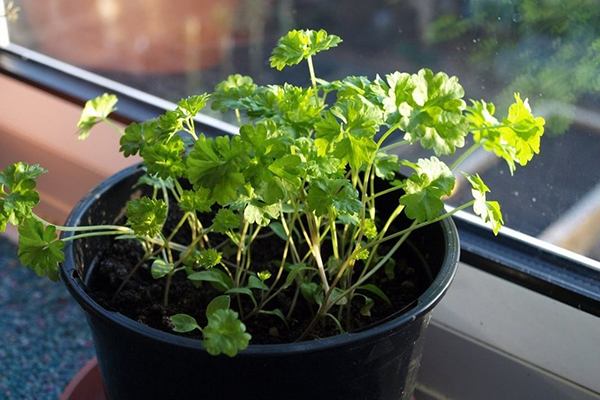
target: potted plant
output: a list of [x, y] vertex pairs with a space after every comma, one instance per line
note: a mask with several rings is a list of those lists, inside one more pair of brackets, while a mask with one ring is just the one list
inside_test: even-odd
[[[293, 31], [281, 38], [269, 61], [277, 70], [306, 61], [311, 77], [311, 87], [258, 86], [248, 77], [233, 75], [216, 87], [214, 93], [188, 97], [155, 120], [131, 124], [121, 133], [121, 150], [125, 157], [140, 153], [143, 162], [108, 179], [89, 194], [75, 208], [64, 227], [43, 220], [31, 210], [39, 201], [34, 180], [46, 171], [39, 166], [16, 163], [0, 174], [0, 228], [9, 223], [19, 226], [19, 255], [21, 262], [53, 280], [61, 278], [87, 313], [108, 398], [117, 399], [209, 398], [214, 399], [408, 399], [412, 394], [423, 344], [423, 333], [434, 307], [449, 286], [458, 263], [458, 237], [449, 216], [470, 206], [497, 233], [503, 221], [498, 203], [485, 199], [489, 190], [478, 175], [465, 175], [472, 188], [473, 200], [446, 213], [442, 200], [455, 188], [454, 170], [479, 146], [504, 158], [512, 172], [517, 164], [525, 165], [538, 150], [545, 121], [532, 115], [528, 103], [517, 96], [505, 119], [496, 119], [493, 105], [479, 100], [467, 107], [457, 78], [423, 69], [416, 74], [395, 72], [382, 78], [350, 77], [330, 83], [315, 77], [312, 56], [339, 44], [341, 39], [324, 31]], [[211, 99], [213, 109], [235, 112], [240, 124], [239, 135], [210, 138], [196, 131], [193, 118]], [[86, 103], [79, 125], [79, 139], [87, 137], [95, 124], [107, 121], [117, 102], [116, 96], [105, 94]], [[436, 155], [414, 161], [398, 160], [391, 149], [419, 144]], [[473, 145], [449, 166], [437, 158], [463, 146], [470, 131]], [[407, 178], [399, 174], [402, 165], [412, 172]]]

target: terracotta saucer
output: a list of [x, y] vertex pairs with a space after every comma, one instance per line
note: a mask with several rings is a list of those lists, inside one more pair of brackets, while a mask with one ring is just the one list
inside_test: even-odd
[[60, 400], [106, 400], [106, 399], [99, 369], [95, 356], [92, 360], [88, 361], [84, 367], [78, 372], [65, 389], [61, 395]]

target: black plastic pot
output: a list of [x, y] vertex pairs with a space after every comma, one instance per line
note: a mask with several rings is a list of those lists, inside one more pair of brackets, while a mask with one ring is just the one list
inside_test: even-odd
[[[159, 331], [136, 322], [118, 313], [107, 311], [96, 303], [86, 287], [84, 280], [98, 252], [106, 248], [109, 240], [95, 238], [72, 242], [66, 247], [66, 258], [61, 267], [62, 278], [69, 290], [85, 311], [91, 328], [107, 396], [110, 400], [180, 400], [195, 399], [218, 400], [284, 400], [335, 400], [409, 400], [413, 392], [424, 341], [423, 333], [429, 322], [432, 310], [447, 290], [456, 270], [459, 252], [458, 238], [453, 221], [447, 220], [417, 231], [424, 237], [422, 241], [438, 248], [428, 259], [434, 278], [431, 285], [408, 310], [369, 329], [319, 340], [281, 345], [251, 345], [234, 358], [209, 355], [198, 341]], [[136, 166], [117, 174], [99, 185], [77, 205], [67, 221], [67, 225], [85, 225], [115, 222], [131, 194], [131, 186], [136, 182], [139, 172]]]

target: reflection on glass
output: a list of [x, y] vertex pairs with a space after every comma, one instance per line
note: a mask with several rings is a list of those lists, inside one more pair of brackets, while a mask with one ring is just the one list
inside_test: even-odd
[[[19, 20], [11, 26], [11, 37], [14, 42], [170, 100], [210, 90], [232, 72], [253, 76], [258, 84], [306, 83], [309, 75], [301, 68], [289, 68], [280, 73], [268, 67], [268, 53], [278, 38], [291, 28], [325, 29], [344, 38], [344, 44], [315, 61], [319, 78], [330, 80], [353, 74], [370, 76], [396, 71], [414, 72], [424, 67], [458, 76], [469, 97], [494, 99], [500, 115], [504, 114], [515, 89], [528, 98], [535, 112], [547, 118], [547, 134], [542, 139], [542, 155], [534, 159], [527, 169], [517, 170], [509, 192], [503, 192], [503, 183], [510, 173], [502, 162], [482, 155], [474, 169], [487, 171], [482, 176], [492, 189], [491, 198], [502, 202], [507, 226], [600, 260], [600, 166], [598, 162], [600, 151], [600, 57], [600, 3], [594, 0], [455, 0], [442, 2], [430, 0], [345, 1], [299, 0], [21, 0], [14, 3], [22, 8]], [[450, 202], [458, 202], [468, 189], [464, 182]]]

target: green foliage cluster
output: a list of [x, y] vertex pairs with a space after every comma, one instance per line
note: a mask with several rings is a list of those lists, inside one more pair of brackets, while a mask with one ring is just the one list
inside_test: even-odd
[[[497, 233], [503, 221], [498, 203], [485, 199], [489, 190], [478, 175], [466, 175], [475, 199], [447, 213], [442, 200], [455, 188], [454, 170], [472, 150], [481, 147], [505, 159], [511, 170], [526, 164], [538, 150], [545, 121], [532, 115], [527, 102], [517, 96], [507, 116], [499, 121], [491, 104], [478, 100], [467, 106], [459, 79], [425, 69], [413, 74], [395, 72], [382, 78], [350, 77], [331, 83], [315, 77], [311, 56], [341, 43], [341, 39], [324, 31], [291, 31], [279, 41], [270, 62], [277, 70], [307, 60], [311, 77], [311, 87], [256, 85], [250, 77], [234, 75], [218, 85], [212, 95], [191, 96], [157, 119], [130, 125], [119, 134], [123, 156], [141, 155], [146, 172], [139, 183], [152, 186], [151, 196], [129, 201], [126, 207], [126, 226], [59, 227], [42, 220], [31, 211], [38, 201], [34, 180], [45, 170], [19, 162], [0, 174], [0, 227], [10, 223], [20, 226], [20, 260], [40, 274], [57, 279], [56, 263], [64, 259], [61, 250], [65, 242], [91, 236], [115, 235], [117, 239], [136, 239], [146, 252], [132, 272], [148, 261], [153, 279], [166, 279], [164, 303], [168, 304], [170, 283], [174, 274], [183, 274], [198, 287], [210, 285], [221, 294], [196, 315], [177, 314], [170, 317], [176, 332], [201, 330], [208, 353], [233, 356], [248, 345], [250, 338], [242, 321], [267, 315], [278, 317], [287, 325], [299, 301], [305, 300], [316, 315], [299, 340], [307, 338], [317, 323], [333, 323], [342, 333], [351, 323], [352, 305], [359, 305], [361, 315], [370, 317], [372, 308], [390, 299], [370, 278], [377, 273], [394, 278], [394, 254], [412, 231], [447, 217], [469, 206]], [[193, 117], [210, 102], [215, 110], [236, 112], [241, 122], [239, 135], [210, 137], [196, 131]], [[107, 120], [118, 99], [106, 94], [86, 104], [79, 126], [82, 139], [96, 123]], [[264, 239], [283, 248], [282, 257], [268, 265], [254, 265], [251, 249]], [[435, 155], [412, 162], [398, 159], [391, 149], [418, 144]], [[438, 158], [464, 146], [467, 135], [471, 135], [475, 144], [449, 167]], [[396, 208], [390, 215], [377, 212], [376, 197], [397, 194]], [[164, 227], [170, 208], [177, 207], [183, 216], [167, 234]], [[403, 230], [393, 229], [393, 223], [403, 212], [415, 222]], [[275, 308], [276, 300], [284, 291], [293, 301], [288, 309]], [[176, 242], [175, 235], [185, 225], [192, 231], [188, 243]], [[405, 180], [398, 173], [402, 164], [414, 171]], [[54, 231], [82, 231], [60, 240]], [[376, 191], [375, 179], [387, 181], [385, 189]], [[204, 314], [208, 323], [202, 328], [195, 319]]]
[[[428, 39], [434, 43], [456, 40], [476, 43], [468, 56], [475, 68], [488, 74], [491, 68], [497, 73], [496, 80], [507, 82], [497, 99], [502, 109], [510, 104], [514, 90], [537, 99], [537, 105], [549, 104], [556, 112], [549, 116], [548, 129], [555, 133], [563, 133], [570, 125], [572, 112], [565, 104], [575, 104], [578, 100], [600, 92], [600, 3], [595, 0], [502, 0], [491, 2], [474, 2], [469, 7], [469, 14], [464, 16], [449, 14], [441, 16], [430, 27], [427, 33]], [[510, 67], [501, 69], [496, 68], [499, 62]], [[555, 107], [556, 101], [563, 104], [559, 109]]]

